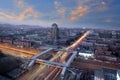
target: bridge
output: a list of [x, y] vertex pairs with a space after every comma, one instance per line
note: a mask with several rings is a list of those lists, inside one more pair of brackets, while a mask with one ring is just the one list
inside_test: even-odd
[[[75, 50], [86, 37], [88, 34], [89, 36], [90, 31], [85, 32], [87, 33], [83, 33], [85, 34], [76, 41], [76, 42], [64, 49], [57, 50], [59, 51], [55, 54], [54, 55], [51, 59], [47, 60], [40, 59], [41, 56], [46, 54], [55, 49], [51, 48], [50, 48], [36, 55], [31, 58], [27, 67], [28, 69], [34, 67], [32, 66], [36, 63], [39, 63], [40, 65], [38, 69], [37, 67], [37, 71], [33, 73], [33, 76], [32, 73], [30, 77], [29, 75], [29, 80], [34, 80], [32, 79], [39, 80], [49, 80], [47, 79], [52, 80], [57, 80], [55, 79], [59, 76], [64, 77], [64, 75], [66, 71], [66, 70], [70, 65], [71, 63], [74, 59], [77, 54], [77, 50], [76, 52]], [[20, 80], [27, 79], [28, 79], [28, 75], [27, 77], [23, 76], [25, 77], [20, 78]], [[52, 75], [52, 79], [51, 77]]]
[[[60, 49], [50, 48], [36, 55], [31, 58], [28, 65], [27, 66], [28, 71], [29, 69], [28, 73], [20, 77], [18, 80], [55, 80], [59, 78], [61, 80], [63, 80], [66, 70], [68, 70], [70, 66], [71, 67], [75, 67], [79, 69], [80, 67], [84, 69], [95, 69], [104, 68], [117, 69], [119, 68], [120, 70], [120, 66], [116, 65], [119, 67], [112, 66], [108, 66], [111, 64], [102, 63], [104, 62], [98, 62], [100, 63], [90, 60], [82, 60], [78, 59], [77, 57], [77, 60], [76, 59], [77, 51], [75, 51], [76, 49], [80, 44], [86, 37], [88, 34], [89, 36], [90, 31], [88, 31], [74, 43], [66, 48]], [[55, 50], [57, 51], [59, 51], [54, 54], [54, 56], [53, 54], [51, 58], [47, 60], [43, 59], [40, 58], [44, 55], [50, 54], [51, 56], [50, 52]], [[101, 64], [101, 66], [95, 65], [98, 64], [96, 63]], [[78, 62], [78, 60], [82, 61], [80, 62]], [[77, 61], [73, 61], [74, 59]], [[90, 67], [87, 67], [88, 66]]]
[[49, 49], [44, 51], [34, 56], [30, 59], [30, 63], [29, 63], [28, 67], [32, 67], [33, 66], [36, 59], [37, 59], [42, 55], [46, 54], [48, 52], [53, 50], [53, 48], [51, 48]]

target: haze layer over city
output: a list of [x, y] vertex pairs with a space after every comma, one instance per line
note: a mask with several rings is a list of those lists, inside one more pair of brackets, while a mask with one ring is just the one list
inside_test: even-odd
[[0, 5], [0, 80], [120, 80], [120, 14], [120, 0], [1, 0]]

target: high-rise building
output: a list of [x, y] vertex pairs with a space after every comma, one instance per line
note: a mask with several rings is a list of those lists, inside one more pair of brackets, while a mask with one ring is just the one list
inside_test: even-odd
[[53, 42], [53, 44], [57, 44], [58, 43], [59, 35], [59, 29], [57, 24], [55, 23], [52, 24], [51, 33], [51, 38]]

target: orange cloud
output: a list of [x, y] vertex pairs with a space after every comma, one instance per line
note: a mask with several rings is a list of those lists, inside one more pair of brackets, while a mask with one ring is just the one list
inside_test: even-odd
[[77, 16], [72, 16], [70, 19], [71, 22], [76, 21], [77, 21], [78, 17], [77, 19]]
[[18, 3], [18, 8], [22, 10], [19, 14], [18, 19], [19, 21], [20, 19], [20, 21], [30, 17], [35, 18], [37, 18], [39, 16], [37, 11], [36, 11], [32, 8], [34, 7], [28, 4], [22, 0], [18, 0], [17, 5]]
[[[107, 4], [108, 4], [112, 3], [110, 2], [111, 0], [108, 2], [101, 0], [65, 0], [65, 3], [63, 3], [61, 2], [63, 1], [57, 0], [55, 1], [54, 2], [54, 3], [57, 13], [61, 15], [63, 19], [64, 18], [65, 20], [65, 15], [67, 15], [64, 13], [69, 12], [67, 14], [70, 15], [70, 18], [66, 18], [67, 19], [70, 21], [77, 21], [79, 18], [84, 16], [85, 14], [99, 12], [106, 11], [108, 9]], [[71, 6], [73, 7], [67, 6], [64, 4], [66, 3], [67, 4], [72, 4], [70, 3], [74, 2], [78, 5]]]
[[65, 9], [60, 9], [56, 11], [62, 16], [63, 19], [65, 16]]
[[4, 20], [2, 21], [7, 20], [13, 20], [14, 22], [14, 20], [18, 21], [22, 21], [28, 18], [34, 18], [34, 19], [39, 17], [38, 12], [34, 10], [33, 6], [32, 6], [28, 4], [22, 0], [17, 0], [17, 6], [15, 6], [19, 9], [17, 10], [21, 12], [17, 13], [14, 13], [14, 14], [10, 12], [1, 11], [0, 13], [0, 17], [1, 21]]
[[56, 9], [59, 15], [60, 14], [62, 17], [63, 19], [65, 17], [65, 13], [66, 9], [64, 8], [63, 7], [61, 3], [57, 1], [55, 1], [54, 4]]
[[25, 0], [17, 0], [17, 5], [16, 6], [20, 9], [24, 9], [26, 7], [31, 6], [25, 2], [23, 1]]
[[78, 7], [75, 11], [74, 9], [71, 13], [70, 21], [74, 21], [78, 20], [78, 18], [83, 16], [88, 13], [89, 7], [85, 6], [86, 7]]
[[32, 7], [28, 7], [30, 8], [27, 8], [22, 12], [19, 14], [18, 19], [19, 20], [24, 20], [26, 18], [32, 17], [36, 18], [39, 17], [38, 13], [36, 11], [35, 13]]
[[29, 14], [32, 10], [31, 6], [30, 8], [26, 8], [24, 11], [19, 14], [18, 19], [19, 20], [24, 20], [26, 18], [27, 14]]
[[4, 12], [0, 12], [0, 17], [3, 17], [11, 19], [15, 19], [17, 17], [15, 15], [6, 13]]
[[63, 9], [59, 9], [58, 12], [59, 13], [63, 15], [65, 12], [65, 10]]
[[106, 11], [108, 7], [107, 8], [107, 4], [110, 4], [111, 2], [111, 0], [108, 1], [110, 2], [105, 2], [105, 0], [104, 1], [102, 0], [76, 0], [76, 3], [80, 6], [89, 6], [89, 9], [94, 12], [99, 12]]

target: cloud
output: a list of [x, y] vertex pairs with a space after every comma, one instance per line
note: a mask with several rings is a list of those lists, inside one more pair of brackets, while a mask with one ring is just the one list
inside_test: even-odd
[[77, 0], [76, 3], [80, 6], [89, 6], [90, 10], [90, 11], [95, 12], [99, 12], [106, 11], [108, 8], [108, 4], [112, 4], [111, 3], [112, 0], [106, 1], [108, 0], [104, 1], [106, 0]]
[[54, 2], [54, 3], [56, 10], [58, 13], [59, 14], [60, 14], [63, 19], [65, 18], [65, 14], [66, 10], [62, 4], [61, 2], [55, 1]]
[[59, 9], [58, 12], [59, 13], [62, 15], [65, 13], [65, 9]]
[[61, 3], [57, 1], [54, 1], [54, 4], [56, 9], [60, 7], [61, 5]]
[[35, 10], [34, 10], [33, 6], [30, 5], [22, 0], [18, 0], [14, 3], [16, 3], [16, 6], [15, 6], [18, 12], [14, 13], [15, 12], [0, 11], [0, 13], [1, 21], [10, 20], [14, 21], [15, 20], [20, 21], [24, 21], [26, 19], [31, 19], [29, 18], [36, 19], [39, 17], [39, 12], [38, 12]]
[[19, 14], [18, 19], [19, 20], [24, 20], [27, 16], [29, 13], [29, 12], [33, 11], [32, 10], [31, 6], [30, 8], [26, 8], [24, 11]]
[[23, 0], [18, 0], [17, 5], [18, 8], [22, 8], [26, 5], [25, 4]]
[[60, 14], [65, 20], [67, 17], [68, 21], [72, 21], [72, 22], [76, 21], [82, 17], [88, 14], [96, 13], [106, 11], [108, 9], [108, 5], [111, 4], [112, 0], [65, 0], [63, 3], [63, 0], [55, 0], [54, 3], [56, 9], [59, 15]]
[[107, 10], [108, 9], [107, 4], [105, 1], [100, 1], [102, 2], [98, 2], [100, 3], [95, 5], [96, 7], [94, 11], [97, 12], [102, 12]]
[[34, 12], [33, 8], [31, 7], [29, 7], [27, 8], [20, 13], [18, 17], [18, 21], [19, 19], [20, 21], [25, 19], [28, 18], [32, 17], [33, 18], [37, 18], [38, 17], [38, 13]]
[[101, 3], [102, 5], [106, 5], [106, 2], [102, 1]]
[[35, 10], [34, 10], [33, 6], [30, 5], [22, 0], [18, 0], [17, 5], [18, 3], [18, 8], [22, 10], [19, 15], [18, 18], [18, 20], [23, 20], [27, 18], [31, 18], [29, 17], [35, 18], [39, 17], [38, 12]]
[[[11, 4], [15, 6], [14, 9], [16, 10], [10, 12], [8, 11], [2, 10], [0, 14], [0, 20], [2, 21], [3, 19], [7, 21], [7, 20], [11, 21], [15, 22], [13, 21], [20, 22], [27, 22], [27, 20], [31, 20], [32, 23], [33, 18], [35, 22], [37, 20], [39, 21], [38, 22], [42, 20], [43, 20], [47, 22], [50, 21], [54, 21], [58, 20], [59, 23], [61, 20], [61, 23], [66, 23], [66, 24], [71, 22], [71, 23], [75, 21], [77, 21], [81, 22], [83, 20], [79, 20], [81, 19], [86, 20], [87, 23], [87, 19], [91, 18], [93, 16], [94, 18], [94, 14], [107, 10], [109, 5], [107, 4], [109, 4], [111, 0], [54, 0], [54, 8], [52, 6], [53, 10], [49, 13], [41, 13], [35, 10], [35, 6], [38, 7], [38, 4], [34, 6], [33, 6], [26, 2], [27, 1], [29, 0], [14, 0], [16, 4]], [[38, 19], [40, 16], [41, 20], [38, 20]], [[45, 8], [47, 9], [51, 9], [52, 8]], [[92, 13], [92, 16], [89, 17], [89, 15], [91, 15]], [[40, 4], [42, 4], [41, 2]], [[55, 10], [53, 9], [55, 8]], [[96, 16], [95, 18], [97, 18]], [[47, 2], [46, 3], [47, 5]]]
[[15, 19], [17, 17], [15, 15], [4, 12], [0, 12], [0, 17], [4, 18], [3, 17], [10, 19]]
[[81, 17], [88, 13], [89, 7], [85, 6], [86, 7], [79, 7], [71, 12], [70, 22], [71, 21], [75, 21], [79, 19]]
[[60, 9], [56, 11], [61, 15], [64, 20], [65, 16], [65, 9]]

